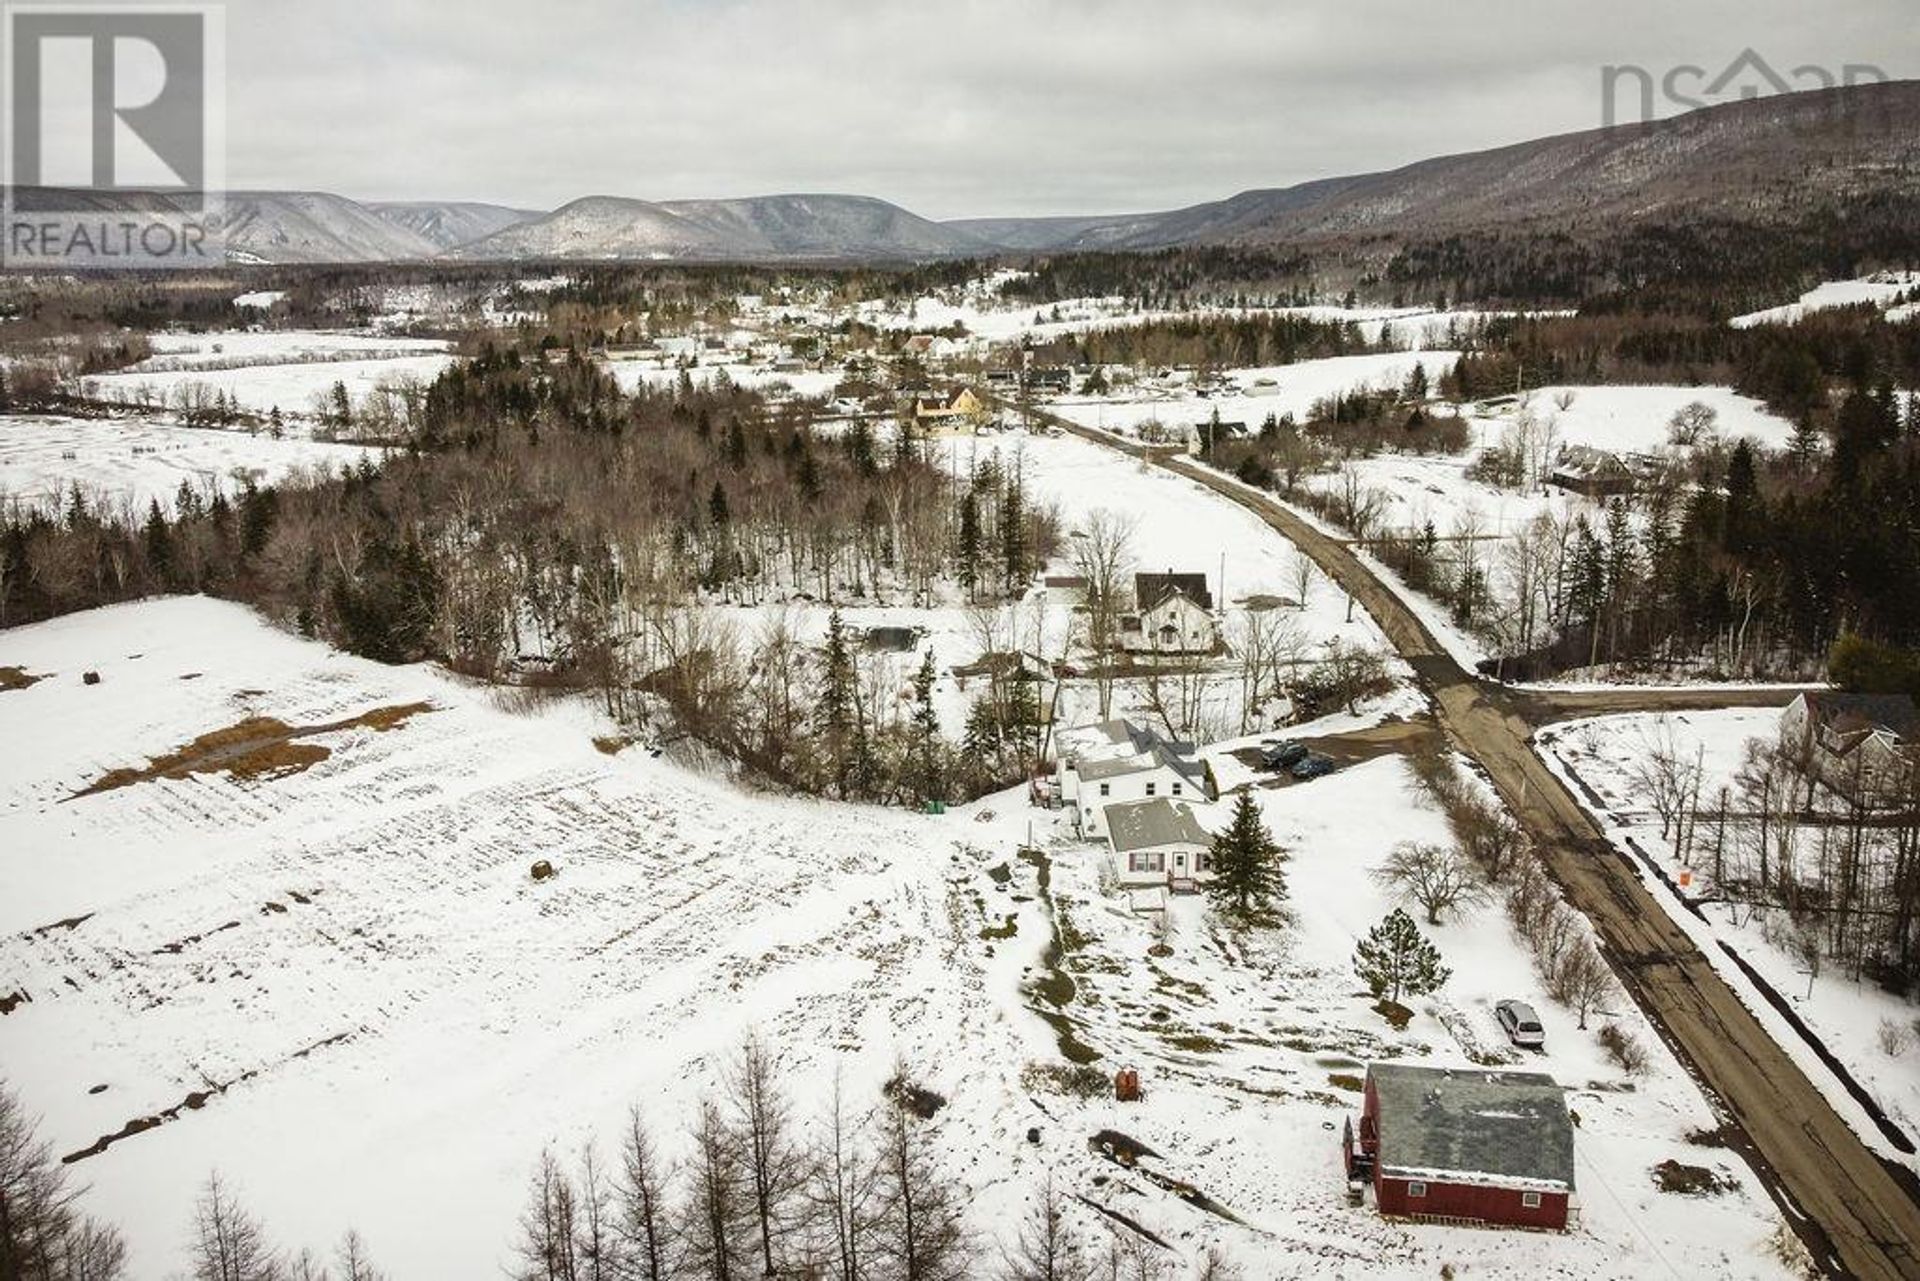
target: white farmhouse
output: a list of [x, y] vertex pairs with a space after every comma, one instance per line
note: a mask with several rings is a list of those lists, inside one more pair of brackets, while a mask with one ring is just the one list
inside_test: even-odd
[[1135, 599], [1138, 613], [1122, 617], [1121, 645], [1130, 652], [1156, 654], [1212, 653], [1219, 645], [1219, 629], [1205, 575], [1200, 573], [1143, 573], [1135, 575]]
[[1913, 699], [1905, 695], [1872, 695], [1818, 691], [1799, 695], [1782, 713], [1779, 738], [1783, 749], [1812, 776], [1838, 791], [1889, 794], [1904, 793], [1913, 783], [1913, 772], [1920, 761], [1920, 716]]
[[1211, 875], [1208, 861], [1213, 840], [1196, 820], [1191, 804], [1160, 798], [1111, 804], [1105, 808], [1109, 861], [1118, 884], [1124, 889], [1166, 888], [1176, 892], [1190, 892]]
[[1192, 746], [1163, 739], [1152, 731], [1125, 720], [1114, 720], [1063, 733], [1055, 789], [1062, 805], [1072, 810], [1077, 828], [1083, 837], [1098, 838], [1106, 835], [1105, 808], [1116, 802], [1160, 798], [1205, 802], [1210, 800], [1205, 769], [1192, 755]]

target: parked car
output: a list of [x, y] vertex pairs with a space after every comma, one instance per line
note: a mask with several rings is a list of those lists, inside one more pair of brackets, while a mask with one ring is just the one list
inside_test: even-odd
[[1260, 750], [1261, 763], [1268, 768], [1286, 768], [1291, 767], [1310, 754], [1305, 745], [1300, 742], [1283, 740], [1264, 745]]
[[1334, 772], [1338, 767], [1333, 758], [1319, 753], [1307, 752], [1291, 765], [1290, 772], [1294, 778], [1302, 780], [1314, 779]]
[[1512, 1044], [1521, 1048], [1541, 1050], [1544, 1046], [1544, 1031], [1536, 1013], [1531, 1006], [1523, 1002], [1512, 1000], [1501, 1000], [1494, 1005], [1495, 1015]]

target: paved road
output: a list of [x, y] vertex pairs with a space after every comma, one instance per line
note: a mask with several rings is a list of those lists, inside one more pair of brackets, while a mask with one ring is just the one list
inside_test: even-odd
[[[1459, 748], [1479, 763], [1534, 840], [1570, 902], [1594, 924], [1625, 987], [1700, 1082], [1714, 1094], [1745, 1137], [1741, 1145], [1815, 1258], [1830, 1275], [1920, 1280], [1920, 1186], [1908, 1171], [1873, 1154], [1741, 1002], [1531, 746], [1538, 719], [1665, 706], [1725, 706], [1738, 695], [1683, 692], [1638, 699], [1548, 698], [1484, 681], [1466, 671], [1439, 645], [1414, 612], [1342, 541], [1329, 536], [1288, 508], [1181, 457], [1140, 449], [1049, 415], [1051, 423], [1097, 443], [1148, 458], [1249, 508], [1300, 548], [1367, 610], [1431, 695], [1440, 725]], [[1787, 700], [1767, 692], [1764, 705]]]

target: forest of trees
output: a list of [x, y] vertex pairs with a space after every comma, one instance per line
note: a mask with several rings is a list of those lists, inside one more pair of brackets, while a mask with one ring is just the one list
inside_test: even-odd
[[[929, 735], [928, 709], [896, 697], [907, 678], [850, 637], [843, 679], [819, 681], [822, 653], [776, 610], [743, 628], [724, 607], [785, 602], [927, 604], [939, 598], [993, 607], [1021, 594], [1057, 543], [1057, 519], [1029, 496], [1018, 466], [993, 456], [959, 474], [933, 464], [911, 431], [882, 442], [862, 420], [836, 439], [816, 436], [804, 406], [775, 407], [747, 391], [690, 384], [624, 395], [595, 363], [576, 353], [489, 349], [443, 375], [408, 409], [407, 446], [349, 472], [207, 494], [184, 487], [169, 510], [155, 501], [143, 513], [101, 508], [76, 490], [56, 510], [17, 502], [0, 513], [0, 626], [160, 592], [204, 592], [246, 602], [293, 627], [384, 663], [437, 659], [471, 675], [598, 691], [615, 718], [640, 724], [663, 702], [683, 730], [725, 750], [774, 783], [873, 799], [914, 800], [1010, 780], [1026, 757], [1017, 733], [964, 757], [964, 768], [937, 768]], [[1007, 681], [989, 680], [981, 733], [1030, 718]], [[848, 727], [820, 736], [793, 735], [792, 726], [816, 720]]]

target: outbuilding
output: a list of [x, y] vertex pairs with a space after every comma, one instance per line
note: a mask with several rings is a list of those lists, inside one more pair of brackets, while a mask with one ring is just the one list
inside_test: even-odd
[[1376, 1063], [1368, 1068], [1358, 1136], [1349, 1120], [1345, 1134], [1345, 1156], [1350, 1186], [1360, 1189], [1371, 1183], [1380, 1214], [1420, 1220], [1561, 1230], [1568, 1226], [1574, 1189], [1573, 1128], [1561, 1087], [1547, 1074]]

